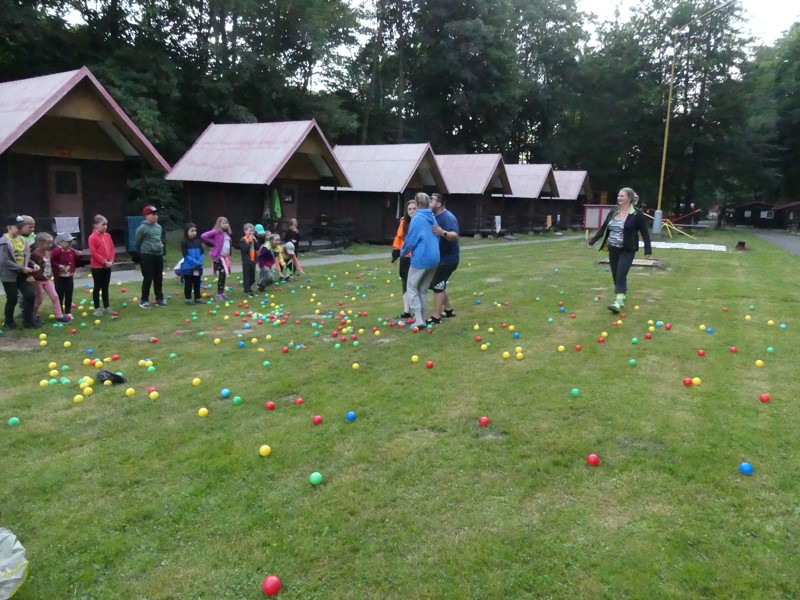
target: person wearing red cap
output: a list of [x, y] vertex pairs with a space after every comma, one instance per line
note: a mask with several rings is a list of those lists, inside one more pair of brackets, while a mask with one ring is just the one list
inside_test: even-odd
[[162, 227], [158, 223], [158, 211], [155, 206], [149, 205], [144, 207], [143, 212], [145, 220], [137, 229], [135, 235], [135, 244], [140, 256], [141, 269], [143, 277], [140, 307], [145, 309], [150, 308], [150, 287], [154, 288], [156, 306], [167, 306], [163, 294], [162, 286], [163, 282], [164, 254], [164, 235]]

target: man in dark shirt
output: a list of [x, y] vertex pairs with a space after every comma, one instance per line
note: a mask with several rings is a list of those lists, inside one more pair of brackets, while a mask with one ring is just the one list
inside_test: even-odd
[[447, 283], [451, 275], [457, 268], [460, 260], [459, 229], [458, 221], [451, 211], [446, 209], [444, 196], [435, 192], [430, 198], [430, 207], [436, 219], [436, 224], [433, 228], [433, 233], [440, 239], [440, 262], [431, 284], [431, 288], [434, 292], [434, 310], [428, 322], [437, 324], [441, 322], [443, 316], [447, 318], [455, 316], [446, 289]]

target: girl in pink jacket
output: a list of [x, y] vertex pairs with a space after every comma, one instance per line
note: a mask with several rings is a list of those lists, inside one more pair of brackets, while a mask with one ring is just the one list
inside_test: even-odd
[[213, 229], [206, 232], [201, 235], [201, 240], [205, 243], [212, 247], [209, 253], [213, 266], [213, 270], [218, 276], [216, 301], [228, 300], [225, 291], [226, 276], [231, 273], [231, 243], [230, 226], [227, 218], [220, 216], [217, 220]]

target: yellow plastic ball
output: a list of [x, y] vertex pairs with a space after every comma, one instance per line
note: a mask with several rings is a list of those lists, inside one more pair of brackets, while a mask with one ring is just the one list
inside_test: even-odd
[[89, 383], [85, 380], [81, 380], [79, 387], [82, 391], [83, 390], [88, 387], [89, 387]]
[[509, 352], [508, 351], [504, 351], [502, 355], [502, 358], [506, 360], [509, 359], [510, 359], [511, 356]]
[[47, 334], [43, 333], [42, 333], [38, 336], [40, 340], [44, 340], [47, 339]]
[[86, 387], [85, 389], [84, 387], [83, 394], [88, 397], [92, 395], [93, 393], [93, 389], [90, 387]]
[[561, 345], [559, 345], [557, 349], [558, 351], [558, 352], [562, 353], [566, 351], [565, 346]]
[[267, 444], [263, 445], [259, 448], [259, 452], [260, 456], [265, 457], [266, 457], [270, 456], [271, 452], [271, 447]]
[[255, 345], [256, 344], [258, 343], [258, 339], [254, 337], [255, 338], [251, 338], [251, 344]]
[[207, 417], [209, 413], [208, 409], [204, 407], [203, 407], [198, 410], [198, 416], [203, 417]]
[[770, 320], [766, 323], [770, 326], [774, 326], [775, 323], [774, 320]]
[[475, 324], [473, 327], [474, 332], [475, 331], [479, 331], [480, 329], [480, 328], [479, 324]]
[[517, 346], [515, 349], [515, 352], [518, 353], [522, 352], [523, 350], [521, 346]]
[[136, 393], [134, 389], [132, 388], [127, 388], [125, 392], [125, 395], [128, 397], [132, 397]]
[[101, 361], [96, 361], [95, 366], [97, 369], [101, 369], [104, 365], [105, 364]]
[[140, 359], [138, 362], [138, 366], [143, 367], [144, 367], [146, 363], [144, 359]]
[[271, 335], [267, 335], [265, 339], [267, 340], [265, 341], [270, 341], [272, 340], [272, 336]]
[[745, 318], [746, 321], [750, 321], [752, 319], [751, 315], [746, 315]]
[[214, 344], [217, 345], [221, 344], [221, 339], [219, 338], [215, 338], [213, 341]]
[[114, 384], [113, 383], [111, 380], [107, 380], [103, 382], [103, 385], [106, 387], [110, 387]]
[[352, 365], [352, 369], [355, 370], [359, 370], [360, 368], [360, 367], [359, 363], [353, 363]]
[[695, 386], [700, 386], [702, 382], [700, 378], [699, 377], [696, 377], [692, 378], [692, 385]]
[[482, 344], [480, 347], [481, 350], [484, 351], [488, 350], [488, 345], [486, 344]]
[[57, 368], [58, 366], [59, 365], [55, 362], [50, 362], [48, 365], [48, 369], [52, 370]]
[[420, 360], [418, 355], [413, 355], [411, 358], [411, 362], [416, 364]]
[[508, 329], [509, 329], [510, 332], [514, 332], [516, 329], [514, 325], [510, 325]]
[[635, 305], [634, 308], [634, 310], [638, 311], [640, 309], [639, 305]]
[[49, 376], [52, 377], [56, 377], [59, 375], [59, 371], [57, 369], [53, 368], [50, 372], [49, 370]]
[[73, 397], [73, 402], [76, 403], [80, 403], [84, 401], [84, 396], [80, 394], [78, 394]]
[[755, 366], [758, 367], [763, 367], [764, 365], [765, 364], [763, 360], [759, 359], [755, 361]]
[[653, 332], [655, 331], [655, 327], [654, 326], [650, 326], [649, 328], [648, 326], [648, 331], [652, 333]]
[[392, 292], [390, 295], [390, 298], [394, 298], [395, 296], [394, 292], [393, 294]]
[[153, 366], [153, 364], [154, 364], [152, 360], [146, 360], [145, 362], [145, 366], [148, 367]]
[[85, 366], [89, 366], [91, 362], [91, 360], [87, 358], [85, 358], [82, 362], [83, 365]]
[[192, 385], [195, 387], [197, 387], [201, 385], [201, 380], [198, 378], [194, 378], [192, 381]]
[[99, 325], [101, 324], [101, 320], [97, 319], [93, 321], [95, 325]]
[[70, 348], [72, 344], [71, 343], [70, 341], [65, 341], [63, 344], [64, 348]]
[[521, 352], [517, 352], [515, 356], [517, 360], [521, 361], [524, 357], [524, 354]]
[[225, 315], [224, 318], [225, 321], [229, 320], [229, 316], [227, 315]]
[[46, 340], [42, 340], [39, 342], [39, 346], [42, 347], [43, 347], [47, 346], [47, 342]]
[[150, 391], [149, 398], [152, 400], [157, 400], [159, 397], [159, 393], [156, 391], [152, 391], [151, 393]]
[[380, 330], [376, 330], [374, 333], [374, 334], [376, 337], [380, 337], [381, 333]]
[[45, 379], [41, 380], [40, 379], [39, 385], [40, 387], [45, 388], [49, 386], [49, 384], [48, 380], [43, 380]]
[[606, 338], [608, 338], [609, 335], [608, 332], [604, 331], [601, 333], [601, 337]]
[[697, 328], [701, 331], [706, 331], [707, 327], [703, 324], [702, 324]]

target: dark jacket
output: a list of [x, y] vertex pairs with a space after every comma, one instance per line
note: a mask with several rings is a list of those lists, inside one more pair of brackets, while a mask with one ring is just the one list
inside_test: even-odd
[[[629, 213], [624, 222], [623, 235], [623, 251], [636, 252], [639, 248], [639, 232], [644, 242], [644, 252], [646, 256], [652, 254], [651, 243], [649, 232], [649, 224], [647, 218], [642, 211], [631, 205]], [[619, 208], [609, 213], [603, 225], [592, 237], [589, 241], [589, 245], [594, 245], [603, 236], [603, 240], [600, 249], [605, 248], [609, 234], [608, 226], [610, 222], [618, 212]]]
[[202, 275], [204, 255], [202, 242], [199, 235], [192, 239], [187, 237], [188, 230], [196, 226], [190, 222], [185, 225], [184, 238], [181, 242], [181, 249], [183, 257], [183, 261], [181, 269], [182, 273], [186, 275], [191, 275], [193, 270], [200, 270]]

